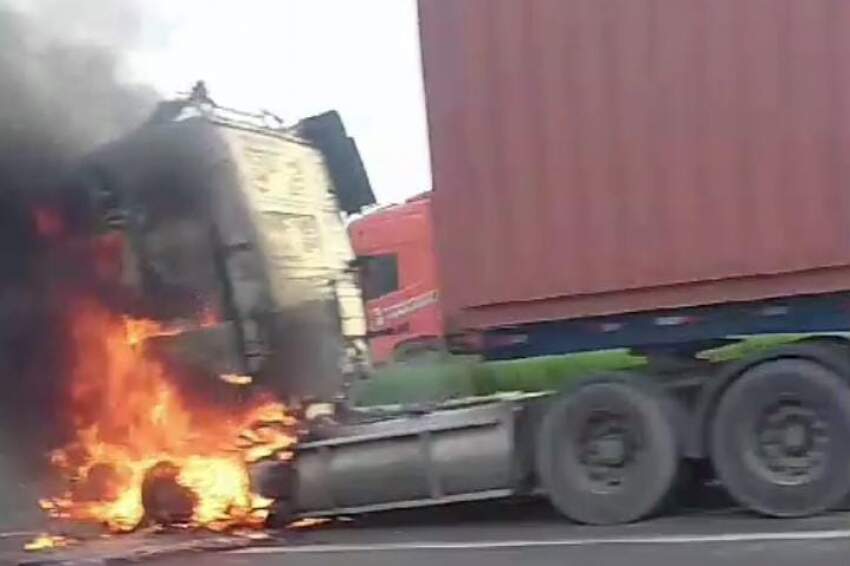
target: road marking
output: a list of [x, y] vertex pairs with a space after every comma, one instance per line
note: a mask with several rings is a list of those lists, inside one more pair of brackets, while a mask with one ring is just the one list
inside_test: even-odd
[[39, 533], [33, 531], [14, 531], [10, 532], [0, 532], [0, 539], [8, 538], [25, 537], [34, 536]]
[[472, 541], [474, 542], [417, 542], [395, 543], [306, 545], [255, 547], [233, 550], [228, 553], [257, 555], [266, 554], [297, 554], [436, 550], [475, 550], [498, 549], [517, 549], [537, 547], [569, 547], [599, 545], [644, 545], [743, 542], [788, 541], [823, 540], [846, 539], [850, 542], [850, 529], [796, 532], [773, 532], [732, 534], [651, 536], [542, 540]]

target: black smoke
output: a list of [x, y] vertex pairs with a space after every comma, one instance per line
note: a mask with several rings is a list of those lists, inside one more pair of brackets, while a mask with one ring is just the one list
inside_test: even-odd
[[[129, 83], [125, 78], [124, 51], [137, 36], [142, 23], [134, 3], [126, 0], [44, 0], [23, 3], [0, 0], [0, 475], [11, 460], [20, 469], [37, 462], [54, 439], [59, 422], [57, 405], [61, 388], [62, 335], [53, 310], [50, 291], [62, 271], [49, 264], [47, 244], [36, 228], [35, 209], [60, 208], [64, 181], [77, 160], [98, 145], [116, 137], [142, 122], [157, 101], [153, 89]], [[2, 502], [3, 477], [0, 477], [0, 508]]]
[[[77, 6], [83, 19], [83, 10], [102, 10], [111, 5], [127, 11], [133, 4], [129, 2], [96, 1], [74, 2], [32, 2], [40, 9], [34, 13], [18, 13], [0, 0], [0, 191], [28, 191], [48, 189], [56, 180], [56, 175], [82, 154], [140, 122], [149, 112], [155, 97], [149, 88], [122, 83], [119, 78], [123, 71], [119, 46], [103, 45], [104, 35], [92, 32], [99, 42], [87, 44], [78, 30], [69, 37], [63, 37], [57, 18], [74, 18], [66, 13], [69, 6]], [[76, 28], [68, 23], [69, 33]]]

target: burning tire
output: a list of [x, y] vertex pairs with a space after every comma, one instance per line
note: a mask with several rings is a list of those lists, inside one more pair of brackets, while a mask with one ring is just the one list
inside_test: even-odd
[[669, 411], [661, 394], [634, 382], [629, 378], [614, 378], [609, 381], [591, 383], [556, 401], [545, 416], [539, 432], [537, 447], [537, 469], [541, 483], [555, 507], [566, 516], [581, 523], [598, 524], [613, 524], [635, 521], [653, 513], [665, 502], [676, 481], [679, 464], [679, 454]]
[[178, 480], [180, 469], [170, 462], [164, 461], [156, 464], [146, 472], [141, 488], [141, 495], [145, 515], [144, 522], [166, 526], [190, 523], [198, 500], [197, 496], [189, 489], [180, 484]]
[[711, 456], [717, 474], [732, 496], [741, 504], [762, 514], [780, 517], [798, 517], [818, 513], [837, 506], [850, 490], [850, 388], [842, 378], [820, 364], [802, 359], [787, 359], [764, 363], [749, 370], [724, 393], [717, 408], [711, 430]]

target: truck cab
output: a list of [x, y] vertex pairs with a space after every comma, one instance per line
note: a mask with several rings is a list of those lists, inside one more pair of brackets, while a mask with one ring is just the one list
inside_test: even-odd
[[87, 157], [71, 181], [77, 200], [70, 209], [86, 240], [119, 242], [112, 269], [125, 296], [133, 298], [124, 307], [142, 309], [141, 315], [179, 326], [182, 331], [156, 341], [167, 355], [212, 375], [244, 374], [285, 398], [335, 399], [346, 383], [368, 367], [363, 306], [353, 266], [354, 257], [345, 228], [345, 216], [374, 200], [354, 142], [347, 135], [335, 111], [286, 126], [268, 116], [239, 113], [190, 99], [162, 103], [147, 124]]
[[365, 302], [369, 333], [369, 344], [373, 362], [379, 364], [395, 360], [405, 360], [425, 351], [442, 349], [443, 324], [439, 301], [436, 261], [433, 244], [430, 193], [423, 193], [398, 204], [374, 210], [355, 220], [349, 226], [349, 233], [360, 270], [360, 280]]

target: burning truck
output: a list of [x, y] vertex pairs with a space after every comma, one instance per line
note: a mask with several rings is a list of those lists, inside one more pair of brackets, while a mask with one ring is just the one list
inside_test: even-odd
[[[586, 524], [630, 523], [658, 512], [690, 486], [716, 478], [740, 506], [771, 517], [802, 517], [838, 508], [850, 493], [850, 349], [847, 344], [850, 264], [844, 163], [850, 137], [837, 74], [836, 55], [850, 54], [850, 43], [837, 40], [850, 26], [850, 11], [832, 2], [793, 3], [800, 16], [769, 4], [747, 11], [737, 27], [724, 25], [732, 12], [708, 0], [651, 13], [652, 26], [626, 3], [615, 10], [627, 40], [609, 44], [601, 33], [565, 45], [563, 29], [601, 30], [613, 20], [606, 3], [486, 1], [491, 19], [456, 2], [419, 1], [434, 180], [432, 207], [443, 316], [450, 350], [472, 348], [487, 359], [509, 360], [566, 354], [630, 355], [617, 370], [586, 366], [541, 390], [511, 391], [414, 407], [337, 411], [334, 418], [317, 418], [318, 408], [345, 407], [345, 386], [367, 367], [363, 308], [342, 216], [373, 200], [358, 156], [333, 113], [288, 127], [224, 113], [199, 97], [162, 107], [148, 126], [90, 156], [73, 181], [72, 225], [84, 227], [83, 245], [95, 245], [96, 307], [70, 300], [75, 359], [71, 393], [75, 436], [54, 458], [76, 480], [69, 496], [48, 502], [60, 514], [99, 516], [100, 504], [129, 500], [137, 520], [151, 514], [206, 525], [250, 523], [263, 502], [275, 518], [334, 516], [475, 500], [544, 494], [565, 517]], [[810, 48], [803, 57], [763, 42], [744, 59], [727, 46], [785, 32]], [[712, 23], [696, 48], [682, 29], [702, 27], [708, 14]], [[716, 81], [717, 91], [683, 97], [695, 83]], [[692, 66], [678, 56], [689, 52], [711, 64]], [[525, 41], [527, 29], [539, 30], [540, 44]], [[727, 89], [737, 76], [754, 79], [737, 89]], [[620, 75], [610, 67], [614, 59], [629, 62]], [[221, 396], [242, 396], [238, 403], [218, 403]], [[776, 71], [795, 79], [785, 88]], [[139, 384], [150, 394], [135, 402]], [[616, 59], [590, 57], [610, 50]], [[252, 394], [264, 387], [272, 399]]]
[[340, 210], [351, 211], [374, 200], [362, 166], [336, 112], [314, 117], [289, 128], [267, 122], [274, 117], [237, 113], [191, 99], [162, 103], [146, 126], [89, 156], [73, 180], [69, 193], [77, 199], [67, 207], [76, 223], [92, 227], [104, 237], [116, 236], [126, 244], [116, 251], [117, 280], [161, 320], [180, 326], [190, 315], [215, 313], [214, 322], [172, 333], [161, 347], [214, 375], [251, 375], [281, 396], [331, 398], [341, 389], [343, 377], [356, 375], [365, 365], [363, 306], [352, 266], [353, 258]]
[[[53, 518], [104, 525], [112, 531], [128, 532], [148, 523], [199, 526], [216, 530], [264, 524], [272, 501], [254, 493], [247, 468], [263, 460], [285, 476], [298, 435], [306, 434], [299, 421], [336, 402], [348, 383], [368, 366], [363, 309], [342, 214], [372, 202], [373, 196], [353, 142], [334, 111], [285, 128], [276, 118], [224, 110], [196, 92], [186, 99], [161, 103], [146, 125], [87, 156], [64, 184], [60, 204], [34, 210], [34, 224], [50, 251], [44, 264], [61, 272], [51, 293], [68, 338], [68, 382], [63, 409], [72, 433], [49, 457], [61, 477], [60, 487], [40, 504]], [[35, 543], [47, 546], [57, 539], [46, 537]]]

